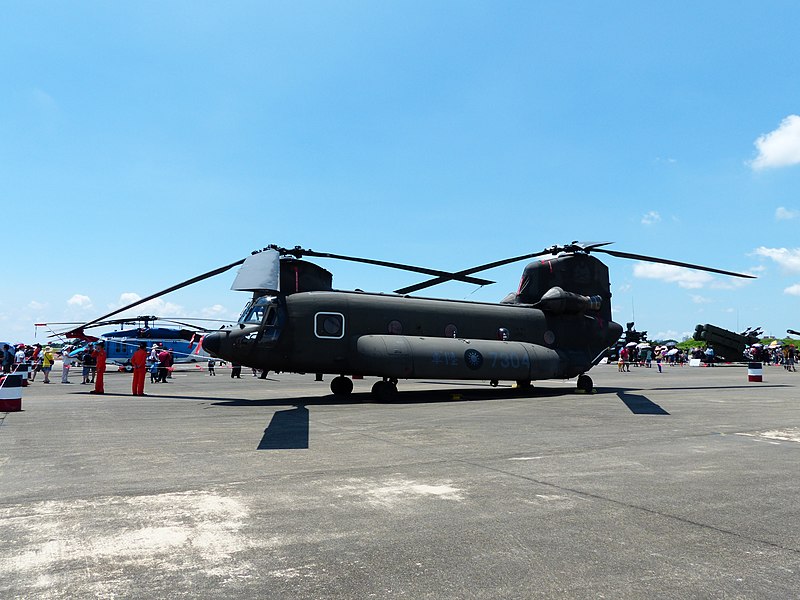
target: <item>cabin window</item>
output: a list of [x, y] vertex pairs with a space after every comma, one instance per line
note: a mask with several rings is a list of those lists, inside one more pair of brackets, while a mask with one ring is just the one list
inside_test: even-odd
[[388, 323], [387, 329], [389, 334], [396, 335], [402, 335], [403, 331], [403, 327], [401, 322], [397, 320], [393, 320]]
[[345, 326], [344, 325], [344, 316], [340, 313], [323, 312], [315, 314], [315, 333], [316, 337], [326, 339], [341, 339], [344, 335]]

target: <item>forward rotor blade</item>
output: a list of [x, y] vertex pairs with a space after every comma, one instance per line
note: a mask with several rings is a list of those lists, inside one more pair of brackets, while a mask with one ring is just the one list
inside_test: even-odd
[[464, 281], [464, 276], [512, 263], [519, 261], [553, 253], [553, 248], [541, 251], [500, 260], [488, 263], [450, 274], [459, 277], [454, 277], [447, 275], [440, 276], [423, 282], [395, 290], [396, 294], [406, 294], [437, 285], [444, 282], [454, 279], [458, 279]]
[[694, 264], [643, 255], [598, 248], [595, 248], [591, 251], [605, 253], [617, 257], [670, 265], [720, 274], [742, 278], [749, 278], [756, 279], [754, 275], [738, 273]]
[[480, 285], [487, 285], [495, 282], [479, 278], [468, 277], [460, 273], [455, 273], [399, 263], [341, 255], [329, 253], [318, 252], [311, 250], [297, 250], [304, 256], [321, 257], [380, 266], [447, 278], [446, 280], [455, 279], [457, 280]]
[[110, 317], [140, 305], [146, 302], [166, 294], [199, 282], [229, 270], [236, 266], [241, 265], [245, 259], [240, 260], [207, 272], [148, 296], [121, 308], [117, 309], [107, 314], [97, 318], [84, 324], [83, 327], [87, 327], [94, 324], [107, 319]]

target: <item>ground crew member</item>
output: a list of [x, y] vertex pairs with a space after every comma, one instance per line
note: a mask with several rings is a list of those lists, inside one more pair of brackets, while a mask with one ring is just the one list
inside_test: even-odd
[[106, 353], [104, 347], [104, 342], [100, 341], [96, 343], [96, 348], [92, 355], [96, 362], [96, 367], [95, 389], [90, 392], [96, 394], [104, 394], [104, 387], [103, 380], [106, 367]]
[[147, 367], [148, 354], [146, 348], [146, 342], [140, 342], [138, 348], [132, 356], [131, 361], [133, 369], [132, 394], [135, 396], [144, 396], [144, 390], [145, 378]]

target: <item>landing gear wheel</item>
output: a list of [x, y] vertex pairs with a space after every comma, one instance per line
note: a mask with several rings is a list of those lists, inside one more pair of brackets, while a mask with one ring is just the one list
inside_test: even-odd
[[333, 394], [337, 396], [346, 397], [350, 395], [353, 389], [353, 383], [351, 379], [343, 376], [337, 376], [330, 382], [330, 388]]
[[579, 376], [577, 380], [577, 389], [584, 392], [588, 394], [593, 392], [593, 382], [590, 376], [584, 374]]
[[516, 387], [521, 390], [527, 390], [533, 387], [532, 384], [531, 380], [517, 380], [516, 383]]
[[497, 387], [499, 383], [500, 382], [496, 379], [492, 379], [494, 380], [490, 380], [490, 386], [495, 387]]
[[397, 389], [396, 384], [391, 381], [386, 381], [382, 380], [375, 383], [372, 388], [372, 394], [376, 401], [381, 402], [389, 402], [393, 400], [397, 393]]

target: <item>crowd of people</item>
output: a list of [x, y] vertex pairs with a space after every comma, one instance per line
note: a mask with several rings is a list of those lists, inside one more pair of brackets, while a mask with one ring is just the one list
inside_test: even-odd
[[2, 370], [4, 374], [21, 371], [27, 367], [29, 381], [34, 381], [39, 372], [43, 373], [44, 383], [51, 383], [49, 376], [56, 359], [55, 354], [50, 346], [43, 347], [39, 343], [32, 345], [19, 344], [15, 346], [3, 343], [2, 352]]
[[[97, 341], [79, 348], [70, 344], [60, 349], [60, 357], [62, 361], [61, 384], [71, 384], [70, 375], [73, 368], [81, 368], [81, 385], [95, 385], [91, 393], [105, 394], [103, 376], [106, 369], [105, 345], [103, 341]], [[173, 350], [156, 341], [148, 350], [146, 342], [141, 342], [129, 361], [133, 371], [132, 395], [144, 395], [144, 381], [149, 372], [151, 384], [169, 383], [175, 362]], [[22, 372], [27, 371], [27, 383], [35, 382], [38, 372], [43, 374], [43, 383], [51, 384], [50, 375], [58, 354], [49, 346], [43, 346], [39, 343], [32, 345], [21, 344], [14, 346], [3, 344], [1, 360], [3, 373]], [[208, 360], [208, 375], [215, 376], [217, 362], [225, 366], [225, 361]], [[233, 363], [231, 367], [231, 378], [241, 378], [241, 365]], [[254, 370], [254, 377], [258, 373]]]
[[629, 372], [631, 365], [638, 367], [652, 368], [654, 361], [660, 373], [663, 364], [674, 365], [684, 365], [687, 361], [687, 355], [683, 350], [670, 345], [658, 345], [654, 347], [645, 343], [640, 344], [634, 344], [621, 348], [618, 353], [618, 370], [621, 372]]
[[[81, 368], [81, 385], [94, 385], [91, 393], [104, 394], [104, 376], [107, 356], [104, 341], [96, 341], [80, 348], [70, 345], [61, 348], [60, 355], [62, 363], [61, 384], [71, 384], [70, 375], [73, 368]], [[2, 373], [27, 372], [27, 383], [35, 383], [38, 373], [43, 373], [43, 383], [48, 384], [53, 383], [49, 376], [58, 355], [50, 346], [43, 346], [39, 343], [31, 345], [19, 344], [13, 347], [4, 343], [2, 350]], [[137, 352], [131, 362], [135, 378], [134, 395], [143, 395], [143, 384], [145, 369], [151, 373], [151, 383], [168, 383], [174, 361], [173, 352], [158, 343], [154, 344], [149, 355], [145, 350], [147, 344], [141, 343], [140, 350], [144, 353], [144, 357]], [[139, 370], [142, 385], [138, 386]]]
[[760, 362], [773, 365], [781, 365], [785, 370], [795, 372], [796, 370], [795, 365], [798, 358], [798, 349], [792, 344], [787, 344], [781, 345], [776, 342], [767, 346], [760, 344], [755, 344], [745, 350], [744, 357], [748, 360]]

